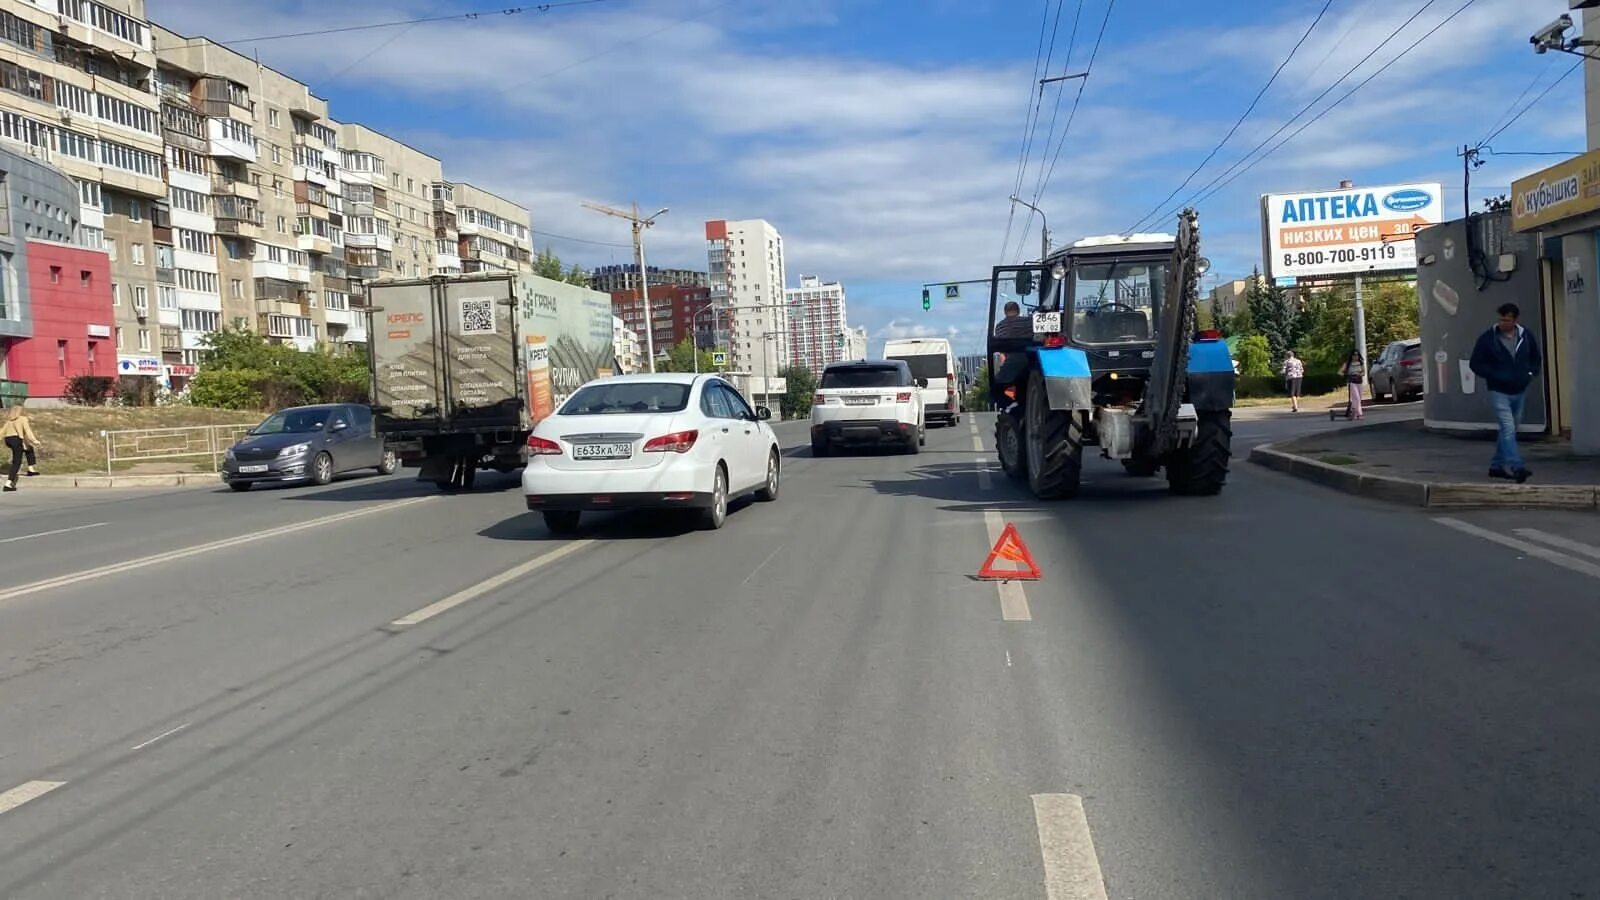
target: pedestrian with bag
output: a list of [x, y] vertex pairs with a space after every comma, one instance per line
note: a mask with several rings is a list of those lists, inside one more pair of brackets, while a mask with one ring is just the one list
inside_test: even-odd
[[25, 457], [27, 461], [29, 475], [37, 475], [35, 448], [40, 444], [31, 426], [31, 420], [23, 406], [19, 404], [8, 409], [0, 428], [0, 440], [11, 453], [11, 459], [3, 492], [13, 492], [17, 490], [17, 481]]
[[1352, 348], [1346, 360], [1341, 366], [1339, 371], [1347, 380], [1349, 391], [1349, 401], [1347, 417], [1359, 420], [1365, 416], [1362, 410], [1363, 386], [1366, 371], [1365, 363], [1359, 348]]
[[1498, 322], [1477, 338], [1468, 366], [1474, 374], [1485, 382], [1498, 427], [1496, 450], [1490, 464], [1489, 477], [1513, 480], [1521, 484], [1533, 474], [1524, 465], [1517, 446], [1517, 431], [1524, 407], [1526, 390], [1542, 368], [1542, 356], [1535, 337], [1519, 323], [1520, 309], [1509, 301], [1497, 308]]

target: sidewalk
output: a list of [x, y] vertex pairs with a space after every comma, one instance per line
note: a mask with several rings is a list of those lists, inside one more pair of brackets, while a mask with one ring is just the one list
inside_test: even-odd
[[194, 473], [134, 474], [120, 473], [109, 475], [102, 472], [58, 475], [43, 474], [33, 477], [19, 477], [19, 488], [23, 490], [34, 489], [113, 488], [152, 488], [209, 485], [218, 486], [222, 484], [219, 474], [214, 472]]
[[1417, 418], [1405, 421], [1342, 429], [1255, 448], [1250, 461], [1349, 493], [1423, 507], [1527, 507], [1594, 510], [1600, 507], [1600, 457], [1573, 456], [1569, 443], [1555, 440], [1524, 440], [1519, 447], [1533, 477], [1523, 485], [1487, 478], [1488, 462], [1493, 453], [1493, 443], [1488, 437], [1461, 437], [1427, 432]]

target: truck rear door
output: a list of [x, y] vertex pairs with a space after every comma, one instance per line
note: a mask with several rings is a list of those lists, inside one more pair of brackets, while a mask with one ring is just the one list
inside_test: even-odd
[[516, 369], [516, 310], [510, 278], [444, 282], [441, 301], [446, 342], [443, 356], [448, 403], [447, 410], [452, 421], [492, 420], [495, 424], [514, 424], [522, 417], [520, 382]]
[[374, 364], [373, 405], [388, 408], [388, 418], [406, 421], [437, 420], [443, 416], [442, 337], [437, 330], [437, 315], [433, 286], [427, 283], [399, 283], [370, 287], [371, 303], [380, 310], [374, 313], [370, 337]]

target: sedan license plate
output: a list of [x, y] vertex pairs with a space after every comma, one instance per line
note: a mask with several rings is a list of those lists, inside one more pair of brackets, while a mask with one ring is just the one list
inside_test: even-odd
[[573, 458], [580, 460], [597, 460], [626, 459], [631, 457], [632, 444], [624, 442], [616, 443], [602, 443], [574, 444], [573, 449]]
[[861, 406], [874, 405], [877, 399], [873, 397], [844, 397], [844, 404], [848, 406]]
[[256, 465], [243, 465], [239, 466], [239, 473], [244, 474], [266, 473], [269, 469], [269, 466], [265, 464], [258, 464]]

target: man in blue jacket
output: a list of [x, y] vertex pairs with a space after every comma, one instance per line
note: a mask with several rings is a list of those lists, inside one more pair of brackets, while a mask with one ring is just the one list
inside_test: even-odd
[[1535, 337], [1517, 322], [1521, 312], [1515, 304], [1505, 303], [1498, 308], [1499, 322], [1477, 339], [1470, 361], [1471, 371], [1485, 382], [1498, 423], [1498, 442], [1489, 473], [1490, 477], [1513, 479], [1518, 483], [1524, 483], [1532, 473], [1523, 465], [1517, 446], [1517, 427], [1523, 411], [1526, 391], [1533, 378], [1541, 373], [1542, 358]]

